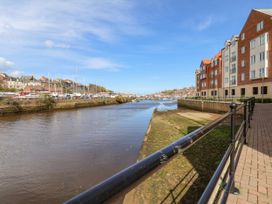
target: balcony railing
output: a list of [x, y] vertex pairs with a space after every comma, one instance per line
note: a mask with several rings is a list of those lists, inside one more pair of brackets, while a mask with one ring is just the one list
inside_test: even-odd
[[[198, 140], [206, 135], [228, 119], [230, 120], [230, 137], [231, 141], [220, 163], [214, 173], [202, 195], [198, 202], [200, 204], [211, 202], [212, 203], [226, 203], [229, 193], [234, 193], [236, 189], [234, 185], [234, 175], [238, 162], [243, 144], [247, 144], [247, 139], [246, 137], [252, 116], [255, 104], [255, 98], [249, 98], [241, 104], [231, 103], [230, 106], [230, 111], [222, 116], [218, 119], [206, 125], [199, 128], [160, 150], [150, 155], [144, 159], [132, 165], [84, 192], [65, 202], [65, 204], [73, 204], [102, 203], [107, 201], [111, 201], [117, 196], [124, 195], [135, 187], [141, 182], [157, 171], [177, 155], [183, 152], [197, 142]], [[240, 125], [236, 124], [237, 115], [243, 115]], [[173, 203], [177, 202], [173, 199]]]

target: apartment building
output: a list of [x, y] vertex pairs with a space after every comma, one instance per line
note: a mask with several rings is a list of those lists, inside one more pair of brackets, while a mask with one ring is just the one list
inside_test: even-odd
[[[208, 67], [203, 72], [203, 59], [199, 70], [200, 75], [198, 79], [196, 71], [196, 83], [200, 85], [197, 88], [197, 95], [207, 97], [215, 96], [224, 97], [249, 97], [254, 96], [259, 98], [262, 97], [267, 97], [272, 98], [272, 9], [253, 9], [250, 13], [247, 20], [242, 29], [239, 35], [235, 35], [230, 39], [225, 42], [224, 47], [218, 56], [216, 54], [219, 63], [217, 68], [219, 74], [216, 76], [212, 67], [214, 66], [213, 62], [214, 58], [210, 59], [210, 64], [205, 66]], [[201, 73], [205, 73], [206, 78], [203, 80]], [[215, 89], [215, 84], [217, 82], [217, 86]], [[203, 82], [206, 86], [202, 86]], [[217, 81], [215, 82], [215, 77]]]
[[222, 65], [223, 69], [222, 74], [222, 86], [223, 88], [221, 96], [227, 97], [236, 95], [237, 80], [238, 66], [238, 46], [239, 42], [238, 41], [239, 39], [237, 35], [235, 35], [229, 40], [225, 41], [225, 46], [222, 50]]
[[239, 51], [238, 55], [238, 59], [239, 69], [238, 73], [239, 95], [237, 92], [237, 96], [247, 96], [264, 97], [272, 97], [272, 9], [253, 9], [250, 14], [244, 26], [241, 31], [240, 36], [238, 47]]
[[209, 84], [210, 96], [218, 96], [222, 95], [222, 58], [222, 52], [220, 51], [213, 57], [212, 57], [210, 61], [211, 61], [210, 72], [210, 76], [208, 84]]
[[196, 70], [196, 80], [197, 96], [210, 97], [217, 97], [221, 94], [222, 80], [222, 53], [221, 51], [218, 53], [210, 59], [206, 59], [201, 61], [200, 67]]
[[197, 92], [197, 96], [209, 97], [209, 89], [210, 85], [209, 82], [210, 74], [209, 76], [210, 71], [211, 61], [209, 59], [205, 59], [201, 61], [200, 68], [197, 69], [196, 74], [197, 72], [196, 78], [197, 76], [197, 80], [198, 88], [199, 92]]

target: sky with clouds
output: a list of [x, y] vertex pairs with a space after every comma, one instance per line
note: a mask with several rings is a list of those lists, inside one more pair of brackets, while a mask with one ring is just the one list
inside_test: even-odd
[[20, 0], [16, 1], [0, 0], [0, 71], [15, 75], [32, 74], [38, 77], [43, 75], [53, 78], [70, 78], [85, 84], [92, 83], [103, 85], [115, 91], [139, 93], [149, 93], [167, 89], [177, 88], [194, 85], [194, 72], [202, 58], [210, 58], [223, 47], [224, 41], [233, 35], [239, 33], [249, 13], [252, 8], [272, 8], [271, 0], [211, 0], [207, 1], [199, 0], [186, 1], [182, 0], [73, 0], [66, 1], [62, 0]]

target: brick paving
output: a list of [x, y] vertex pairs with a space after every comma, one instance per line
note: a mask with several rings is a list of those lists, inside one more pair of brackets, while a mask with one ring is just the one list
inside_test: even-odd
[[244, 145], [242, 151], [236, 171], [235, 176], [235, 183], [236, 187], [240, 190], [240, 194], [236, 195], [230, 194], [227, 203], [230, 204], [252, 203], [267, 204], [272, 204], [272, 104], [256, 104], [253, 116], [253, 120], [251, 122], [251, 127], [248, 132], [247, 139], [248, 137], [248, 145]]

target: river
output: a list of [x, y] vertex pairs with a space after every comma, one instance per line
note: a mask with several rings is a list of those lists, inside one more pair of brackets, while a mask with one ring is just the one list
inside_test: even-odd
[[136, 161], [143, 139], [154, 109], [164, 110], [176, 108], [176, 103], [171, 102], [153, 101], [144, 101], [140, 102], [80, 109], [65, 111], [19, 115], [0, 117], [0, 203], [5, 204], [19, 204], [48, 203], [52, 204], [56, 203], [60, 203], [83, 191], [131, 164]]

